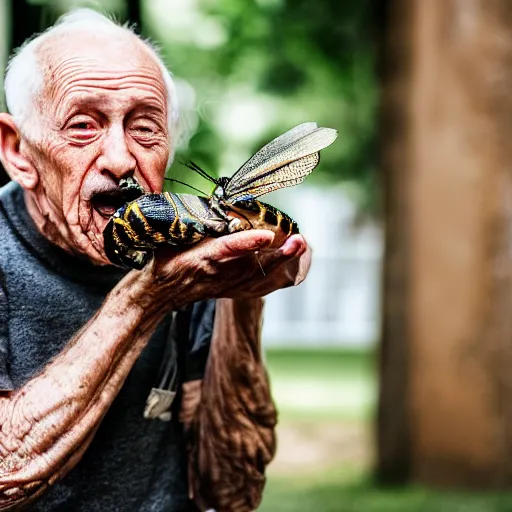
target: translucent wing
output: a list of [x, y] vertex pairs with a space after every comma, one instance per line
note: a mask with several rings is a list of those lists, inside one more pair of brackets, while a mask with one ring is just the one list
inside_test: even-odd
[[233, 202], [246, 196], [251, 196], [255, 198], [279, 189], [296, 185], [304, 181], [304, 180], [319, 163], [320, 155], [318, 152], [306, 156], [287, 164], [280, 168], [272, 171], [259, 179], [255, 182], [249, 184], [243, 188], [238, 190], [228, 197], [229, 201]]
[[291, 186], [291, 182], [297, 180], [296, 183], [300, 183], [316, 166], [318, 161], [311, 167], [312, 160], [307, 160], [308, 164], [304, 163], [296, 166], [290, 165], [296, 161], [313, 154], [330, 145], [338, 137], [335, 129], [317, 127], [316, 123], [305, 123], [295, 127], [272, 141], [261, 149], [242, 166], [233, 176], [225, 187], [225, 197], [230, 200], [236, 197], [240, 197], [242, 191], [247, 192], [258, 187], [264, 179], [265, 183], [290, 182], [287, 186]]

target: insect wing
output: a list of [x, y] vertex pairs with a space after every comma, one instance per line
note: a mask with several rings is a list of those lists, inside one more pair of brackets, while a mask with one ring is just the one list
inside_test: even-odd
[[249, 196], [255, 198], [282, 188], [293, 186], [302, 183], [318, 164], [320, 159], [320, 154], [317, 152], [299, 159], [283, 166], [283, 167], [273, 171], [256, 182], [236, 192], [228, 198], [232, 202]]
[[267, 161], [278, 154], [304, 136], [318, 128], [317, 123], [313, 122], [300, 124], [274, 139], [259, 150], [245, 163], [241, 167], [230, 179], [230, 183], [231, 187], [236, 188], [239, 184], [251, 179], [249, 175], [253, 172], [257, 173], [259, 169], [268, 169]]
[[277, 189], [295, 185], [302, 182], [313, 169], [319, 164], [319, 151], [334, 142], [337, 136], [337, 131], [329, 128], [318, 128], [314, 122], [298, 126], [274, 140], [259, 151], [241, 167], [229, 181], [225, 188], [225, 195], [228, 200], [233, 201], [245, 195], [251, 195], [257, 197]]
[[200, 220], [218, 219], [218, 217], [209, 207], [208, 198], [204, 197], [187, 194], [177, 194], [177, 195], [188, 213]]

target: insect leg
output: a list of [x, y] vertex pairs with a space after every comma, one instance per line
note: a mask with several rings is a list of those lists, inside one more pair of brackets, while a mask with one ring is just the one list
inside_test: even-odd
[[119, 182], [119, 187], [121, 190], [124, 199], [127, 203], [132, 201], [142, 196], [145, 192], [141, 185], [132, 177], [122, 178]]
[[133, 231], [127, 222], [120, 216], [115, 216], [110, 219], [103, 233], [104, 239], [104, 247], [105, 253], [108, 258], [114, 265], [137, 269], [142, 269], [152, 256], [153, 252], [150, 247], [144, 248], [134, 248]]

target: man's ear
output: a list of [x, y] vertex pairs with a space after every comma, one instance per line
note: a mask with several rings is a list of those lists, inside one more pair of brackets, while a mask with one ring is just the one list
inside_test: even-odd
[[0, 113], [0, 160], [12, 180], [18, 182], [24, 189], [31, 190], [35, 188], [39, 181], [39, 176], [37, 170], [30, 160], [20, 151], [21, 141], [19, 130], [12, 116], [7, 113]]

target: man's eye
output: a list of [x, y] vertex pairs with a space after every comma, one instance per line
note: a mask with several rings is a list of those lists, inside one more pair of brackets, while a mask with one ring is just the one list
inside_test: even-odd
[[70, 120], [65, 126], [65, 133], [69, 139], [78, 142], [86, 142], [95, 140], [99, 134], [100, 127], [96, 121], [85, 116], [77, 116]]
[[154, 131], [152, 127], [144, 125], [136, 125], [134, 128], [135, 131], [148, 134], [153, 133]]
[[80, 122], [72, 124], [70, 127], [70, 128], [75, 129], [80, 129], [84, 130], [92, 128], [92, 127], [91, 123], [86, 122], [84, 121], [85, 122]]

